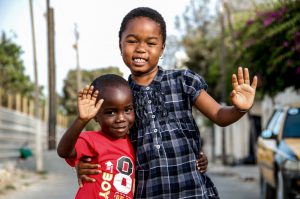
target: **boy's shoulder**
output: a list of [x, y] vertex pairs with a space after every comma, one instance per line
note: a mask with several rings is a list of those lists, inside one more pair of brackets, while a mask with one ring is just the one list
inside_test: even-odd
[[81, 132], [79, 137], [84, 138], [92, 138], [96, 136], [100, 136], [102, 135], [98, 132], [100, 131], [85, 131]]

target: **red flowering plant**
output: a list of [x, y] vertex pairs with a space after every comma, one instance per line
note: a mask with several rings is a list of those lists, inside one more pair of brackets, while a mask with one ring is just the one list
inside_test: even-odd
[[293, 0], [281, 5], [271, 10], [257, 13], [255, 19], [249, 19], [240, 31], [238, 35], [238, 39], [241, 43], [241, 52], [237, 60], [237, 63], [250, 66], [251, 71], [259, 76], [260, 80], [260, 87], [258, 90], [265, 94], [274, 95], [288, 87], [300, 88], [300, 0]]

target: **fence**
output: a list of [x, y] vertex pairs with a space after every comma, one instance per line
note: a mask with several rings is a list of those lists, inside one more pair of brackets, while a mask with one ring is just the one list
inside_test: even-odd
[[[18, 112], [17, 111], [8, 109], [9, 108], [0, 107], [0, 163], [9, 160], [18, 158], [20, 155], [19, 149], [24, 145], [28, 145], [28, 147], [32, 149], [33, 153], [35, 153], [37, 147], [36, 142], [37, 142], [36, 137], [37, 128], [40, 126], [40, 138], [42, 150], [46, 150], [48, 147], [48, 143], [47, 139], [48, 135], [48, 128], [47, 123], [41, 120], [35, 118], [26, 114]], [[60, 138], [65, 129], [61, 126], [57, 126], [56, 133], [57, 131], [57, 140]]]
[[[4, 92], [0, 87], [0, 107], [4, 107], [10, 110], [15, 110], [30, 116], [34, 116], [34, 109], [36, 108], [33, 100], [29, 98], [18, 93], [12, 94], [13, 93], [8, 93]], [[47, 121], [48, 117], [48, 108], [47, 103], [45, 103], [39, 107], [40, 117], [41, 121]], [[67, 118], [67, 117], [61, 114], [57, 114], [57, 124], [63, 127], [66, 127], [68, 123]]]

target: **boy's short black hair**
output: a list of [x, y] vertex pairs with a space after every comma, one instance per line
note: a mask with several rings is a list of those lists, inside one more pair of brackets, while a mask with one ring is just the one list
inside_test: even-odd
[[92, 84], [90, 85], [94, 87], [94, 90], [98, 90], [100, 93], [100, 95], [98, 95], [98, 97], [97, 101], [101, 98], [99, 97], [103, 98], [105, 94], [106, 91], [107, 93], [107, 88], [122, 88], [127, 87], [130, 91], [131, 89], [128, 83], [123, 77], [113, 74], [104, 74], [106, 75], [102, 75], [93, 80]]
[[127, 25], [129, 21], [135, 18], [142, 17], [147, 17], [159, 24], [161, 29], [161, 33], [163, 40], [163, 44], [165, 44], [166, 38], [166, 24], [164, 19], [161, 14], [157, 11], [151, 8], [147, 7], [139, 7], [130, 11], [123, 19], [120, 27], [119, 34], [119, 41], [121, 41], [122, 34], [126, 28]]

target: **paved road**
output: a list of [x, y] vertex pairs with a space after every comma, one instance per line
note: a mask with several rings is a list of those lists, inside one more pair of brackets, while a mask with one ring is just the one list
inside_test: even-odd
[[211, 171], [209, 174], [212, 180], [215, 184], [217, 188], [222, 199], [259, 199], [259, 189], [258, 172], [257, 167], [253, 166], [239, 166], [235, 167], [230, 167], [226, 168], [221, 171], [219, 169]]
[[[45, 159], [44, 164], [47, 171], [46, 179], [39, 180], [31, 185], [16, 191], [12, 191], [5, 195], [0, 195], [0, 199], [73, 199], [76, 193], [77, 187], [77, 180], [74, 171], [61, 159], [57, 156], [55, 151], [51, 151], [49, 152], [45, 152]], [[217, 187], [221, 197], [221, 199], [259, 199], [258, 178], [258, 174], [256, 166], [248, 166], [226, 167], [209, 165], [209, 175]], [[30, 168], [34, 168], [34, 160], [24, 162], [22, 167]]]

